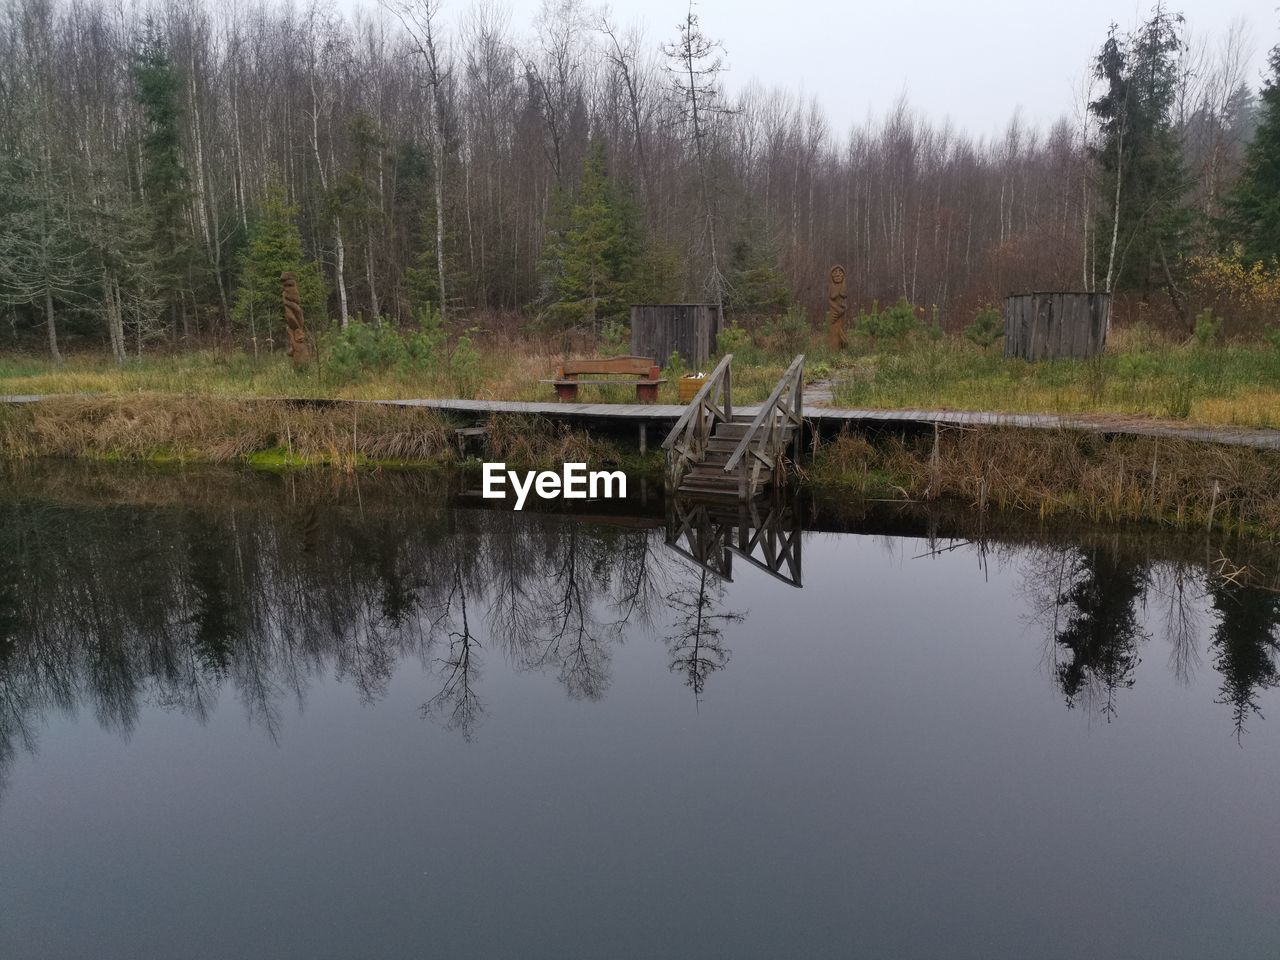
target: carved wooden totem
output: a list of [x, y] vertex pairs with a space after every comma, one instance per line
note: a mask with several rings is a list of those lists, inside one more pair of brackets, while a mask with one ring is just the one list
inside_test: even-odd
[[835, 265], [829, 271], [828, 312], [828, 333], [829, 345], [832, 350], [841, 350], [846, 344], [844, 322], [848, 307], [846, 275], [843, 266]]
[[291, 357], [295, 368], [301, 368], [308, 365], [312, 357], [312, 347], [307, 337], [304, 322], [304, 314], [300, 301], [299, 290], [294, 273], [286, 271], [280, 275], [283, 289], [282, 298], [285, 316], [287, 339], [286, 354]]

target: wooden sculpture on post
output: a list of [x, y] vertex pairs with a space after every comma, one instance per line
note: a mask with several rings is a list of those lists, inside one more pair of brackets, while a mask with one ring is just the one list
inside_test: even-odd
[[843, 267], [835, 264], [829, 271], [828, 314], [828, 336], [830, 348], [834, 351], [842, 349], [846, 344], [844, 321], [848, 306], [846, 275]]
[[300, 300], [299, 290], [294, 273], [286, 271], [280, 275], [283, 289], [282, 296], [285, 317], [287, 338], [286, 354], [291, 357], [295, 369], [301, 369], [309, 364], [312, 354], [311, 346], [307, 338], [304, 323], [304, 315]]

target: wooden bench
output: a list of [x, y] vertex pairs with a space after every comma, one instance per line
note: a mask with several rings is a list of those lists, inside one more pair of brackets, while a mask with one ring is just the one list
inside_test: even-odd
[[[638, 403], [652, 404], [657, 402], [659, 386], [667, 381], [659, 376], [661, 372], [653, 358], [622, 356], [610, 358], [598, 358], [567, 360], [558, 368], [555, 379], [540, 380], [554, 386], [557, 398], [560, 402], [576, 402], [578, 387], [586, 385], [635, 385]], [[640, 378], [629, 380], [599, 379], [578, 380], [583, 375], [600, 377], [627, 376]]]

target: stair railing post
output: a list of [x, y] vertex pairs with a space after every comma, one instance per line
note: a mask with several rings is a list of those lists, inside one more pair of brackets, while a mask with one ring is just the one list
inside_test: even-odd
[[792, 461], [798, 465], [803, 449], [803, 432], [805, 423], [803, 413], [803, 390], [804, 382], [803, 359], [798, 373], [795, 391], [794, 413], [797, 419], [793, 441]]

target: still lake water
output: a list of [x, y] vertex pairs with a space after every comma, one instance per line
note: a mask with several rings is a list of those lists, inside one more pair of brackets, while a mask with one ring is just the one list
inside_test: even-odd
[[812, 510], [749, 518], [764, 568], [724, 549], [732, 520], [654, 502], [609, 506], [610, 516], [514, 513], [446, 492], [455, 478], [407, 475], [373, 478], [45, 469], [0, 483], [0, 956], [7, 958], [604, 958], [627, 957], [1268, 958], [1280, 956], [1280, 716], [1276, 715], [1280, 602], [1265, 546], [1098, 530], [1026, 530], [984, 517]]

